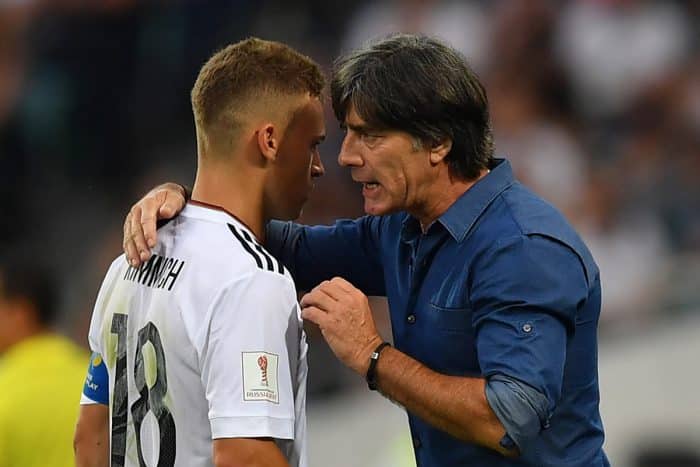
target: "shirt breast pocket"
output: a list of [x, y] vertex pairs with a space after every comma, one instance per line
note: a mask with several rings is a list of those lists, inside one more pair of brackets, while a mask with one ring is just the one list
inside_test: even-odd
[[442, 330], [451, 333], [472, 333], [472, 313], [470, 307], [458, 304], [440, 305], [430, 302], [428, 312], [429, 318], [436, 329]]
[[472, 312], [470, 307], [457, 304], [443, 305], [430, 302], [427, 309], [430, 322], [426, 333], [430, 335], [431, 363], [434, 370], [445, 374], [457, 376], [472, 376], [480, 374], [480, 368], [477, 356], [472, 325]]

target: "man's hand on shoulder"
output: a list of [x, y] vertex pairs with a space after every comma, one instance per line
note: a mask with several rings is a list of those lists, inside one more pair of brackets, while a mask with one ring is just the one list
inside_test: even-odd
[[172, 218], [184, 208], [187, 196], [185, 188], [179, 184], [168, 182], [154, 188], [150, 191], [133, 206], [127, 215], [124, 224], [123, 250], [130, 265], [136, 267], [151, 257], [150, 249], [156, 245], [156, 227], [157, 221]]

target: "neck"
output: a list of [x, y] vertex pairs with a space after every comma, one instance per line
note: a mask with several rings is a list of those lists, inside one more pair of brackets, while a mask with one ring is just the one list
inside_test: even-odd
[[246, 168], [239, 164], [234, 167], [230, 160], [223, 163], [209, 162], [204, 164], [200, 161], [192, 194], [193, 200], [217, 206], [222, 208], [234, 215], [252, 231], [259, 241], [263, 242], [265, 228], [267, 221], [264, 214], [263, 197], [263, 186], [261, 178], [254, 168]]
[[426, 233], [431, 224], [443, 214], [467, 191], [475, 184], [489, 173], [489, 169], [483, 169], [476, 179], [467, 181], [464, 180], [451, 178], [448, 173], [442, 174], [442, 182], [430, 184], [431, 190], [425, 195], [426, 202], [410, 213], [419, 221], [422, 232]]

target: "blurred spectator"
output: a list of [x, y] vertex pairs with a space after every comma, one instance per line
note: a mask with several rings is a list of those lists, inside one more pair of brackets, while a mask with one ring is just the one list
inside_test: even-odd
[[494, 28], [491, 33], [493, 52], [490, 56], [487, 74], [492, 112], [492, 118], [497, 153], [509, 158], [518, 178], [540, 195], [554, 204], [569, 218], [577, 207], [587, 184], [588, 162], [570, 112], [569, 88], [562, 71], [556, 62], [552, 46], [556, 16], [550, 4], [542, 0], [516, 0], [501, 3], [494, 10]]
[[369, 40], [385, 36], [395, 32], [416, 33], [438, 36], [448, 42], [467, 57], [471, 66], [477, 71], [481, 69], [488, 51], [487, 45], [489, 25], [489, 18], [478, 3], [453, 0], [446, 1], [432, 0], [382, 0], [368, 3], [352, 12], [346, 35], [340, 47], [345, 51], [357, 48]]
[[584, 188], [583, 196], [573, 220], [579, 226], [581, 235], [585, 238], [598, 264], [604, 289], [602, 297], [603, 309], [601, 320], [607, 326], [601, 326], [601, 330], [635, 331], [637, 326], [648, 325], [655, 312], [662, 308], [662, 288], [668, 272], [670, 259], [669, 246], [658, 218], [645, 210], [625, 210], [622, 201], [623, 194], [620, 186], [624, 179], [612, 180], [597, 176], [592, 178]]
[[78, 412], [78, 404], [88, 362], [88, 355], [67, 339], [52, 332], [49, 327], [56, 311], [55, 287], [49, 273], [34, 263], [36, 258], [29, 254], [21, 255], [15, 252], [0, 260], [0, 467], [67, 467], [74, 466], [72, 440]]
[[560, 58], [569, 71], [575, 87], [578, 107], [587, 114], [598, 115], [620, 112], [641, 88], [660, 77], [670, 69], [681, 65], [689, 53], [692, 39], [690, 17], [684, 13], [680, 4], [673, 1], [625, 0], [574, 0], [569, 3], [561, 15], [558, 40]]

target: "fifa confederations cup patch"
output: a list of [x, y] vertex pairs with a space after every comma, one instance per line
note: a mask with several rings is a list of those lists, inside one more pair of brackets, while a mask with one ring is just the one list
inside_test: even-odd
[[278, 404], [279, 400], [278, 373], [278, 366], [279, 356], [275, 354], [260, 351], [258, 352], [242, 352], [243, 392], [243, 397], [244, 401], [266, 401]]

